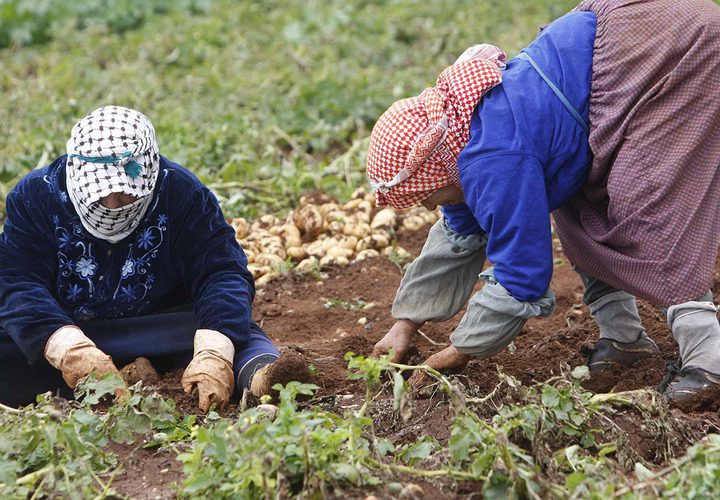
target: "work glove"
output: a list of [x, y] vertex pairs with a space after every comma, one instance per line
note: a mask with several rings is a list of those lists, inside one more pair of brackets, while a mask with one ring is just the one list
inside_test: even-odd
[[193, 389], [197, 390], [199, 400], [198, 405], [201, 411], [206, 414], [213, 402], [217, 404], [218, 409], [224, 409], [227, 405], [234, 390], [234, 378], [232, 361], [234, 357], [234, 346], [228, 337], [216, 331], [203, 329], [196, 332], [194, 342], [194, 357], [184, 372], [181, 380], [183, 388], [189, 394]]
[[95, 343], [86, 336], [78, 327], [68, 326], [57, 330], [48, 340], [45, 350], [45, 356], [50, 364], [61, 371], [64, 380], [70, 388], [74, 389], [79, 381], [92, 373], [99, 377], [109, 372], [115, 373], [118, 377], [122, 378], [111, 357], [96, 347]]

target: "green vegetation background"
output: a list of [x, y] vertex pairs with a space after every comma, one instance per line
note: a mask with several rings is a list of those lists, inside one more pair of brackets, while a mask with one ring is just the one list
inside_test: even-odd
[[495, 43], [513, 55], [534, 38], [539, 27], [571, 9], [576, 1], [528, 0], [323, 1], [139, 0], [0, 0], [0, 97], [0, 222], [7, 192], [23, 174], [62, 155], [73, 123], [96, 107], [112, 103], [135, 108], [148, 115], [156, 127], [161, 153], [193, 170], [218, 193], [228, 215], [255, 215], [283, 210], [292, 205], [303, 190], [319, 188], [341, 197], [364, 182], [363, 166], [368, 135], [376, 118], [396, 99], [419, 93], [469, 45], [485, 42]]

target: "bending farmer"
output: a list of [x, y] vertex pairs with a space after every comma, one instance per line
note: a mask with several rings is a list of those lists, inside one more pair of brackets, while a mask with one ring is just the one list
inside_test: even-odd
[[[535, 41], [502, 69], [502, 56], [472, 53], [442, 72], [435, 87], [391, 105], [373, 128], [366, 167], [379, 203], [403, 209], [419, 202], [431, 210], [442, 204], [445, 217], [432, 228], [420, 256], [407, 268], [391, 312], [398, 322], [376, 346], [376, 354], [392, 349], [396, 358], [402, 358], [419, 326], [427, 321], [442, 321], [456, 314], [469, 299], [467, 312], [451, 337], [452, 346], [426, 360], [434, 369], [463, 368], [471, 356], [490, 357], [509, 344], [529, 318], [550, 315], [556, 303], [549, 286], [552, 272], [551, 212], [566, 255], [584, 280], [586, 303], [599, 327], [600, 337], [587, 362], [594, 372], [614, 364], [626, 366], [660, 353], [642, 326], [635, 302], [636, 295], [665, 308], [669, 325], [680, 349], [682, 368], [665, 392], [673, 401], [687, 401], [720, 384], [720, 329], [710, 291], [720, 235], [720, 72], [720, 7], [708, 0], [586, 1], [544, 29]], [[486, 284], [470, 299], [479, 274]], [[495, 266], [483, 271], [486, 257]]]

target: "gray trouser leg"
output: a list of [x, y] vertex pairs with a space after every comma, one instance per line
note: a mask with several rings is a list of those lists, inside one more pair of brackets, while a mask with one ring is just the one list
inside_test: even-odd
[[494, 269], [490, 268], [479, 275], [486, 283], [482, 290], [475, 294], [468, 305], [467, 312], [450, 338], [452, 344], [459, 351], [476, 357], [489, 357], [503, 349], [514, 339], [528, 319], [539, 316], [548, 317], [555, 309], [555, 296], [549, 287], [545, 294], [535, 302], [524, 302], [516, 299], [495, 279]]
[[641, 321], [634, 296], [628, 293], [620, 291], [610, 285], [587, 274], [577, 268], [573, 268], [581, 276], [585, 289], [583, 300], [588, 306], [592, 315], [600, 330], [600, 338], [610, 339], [621, 342], [628, 343], [636, 342], [647, 335]]
[[700, 368], [715, 374], [720, 374], [720, 324], [717, 318], [717, 308], [712, 301], [712, 294], [708, 293], [700, 299], [679, 304], [669, 307], [667, 311], [668, 324], [679, 347], [682, 368], [691, 367]]
[[392, 316], [397, 319], [407, 319], [417, 323], [428, 321], [443, 321], [455, 315], [467, 302], [478, 280], [478, 275], [483, 268], [485, 257], [486, 235], [482, 234], [463, 236], [452, 231], [442, 218], [431, 229], [419, 256], [407, 268], [397, 292], [392, 308]]

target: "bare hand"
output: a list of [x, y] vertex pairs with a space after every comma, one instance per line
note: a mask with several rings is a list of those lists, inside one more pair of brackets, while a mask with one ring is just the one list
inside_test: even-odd
[[[470, 355], [462, 353], [453, 346], [449, 346], [441, 351], [427, 358], [423, 364], [428, 366], [438, 371], [449, 371], [459, 372], [465, 369], [470, 359]], [[435, 380], [425, 372], [420, 370], [416, 370], [411, 377], [408, 384], [411, 391], [420, 397], [429, 397], [428, 386]]]
[[421, 325], [405, 319], [397, 320], [397, 321], [384, 337], [380, 341], [376, 343], [372, 352], [372, 357], [378, 357], [387, 354], [392, 350], [392, 362], [401, 362], [405, 357], [411, 344], [412, 338], [419, 329]]

